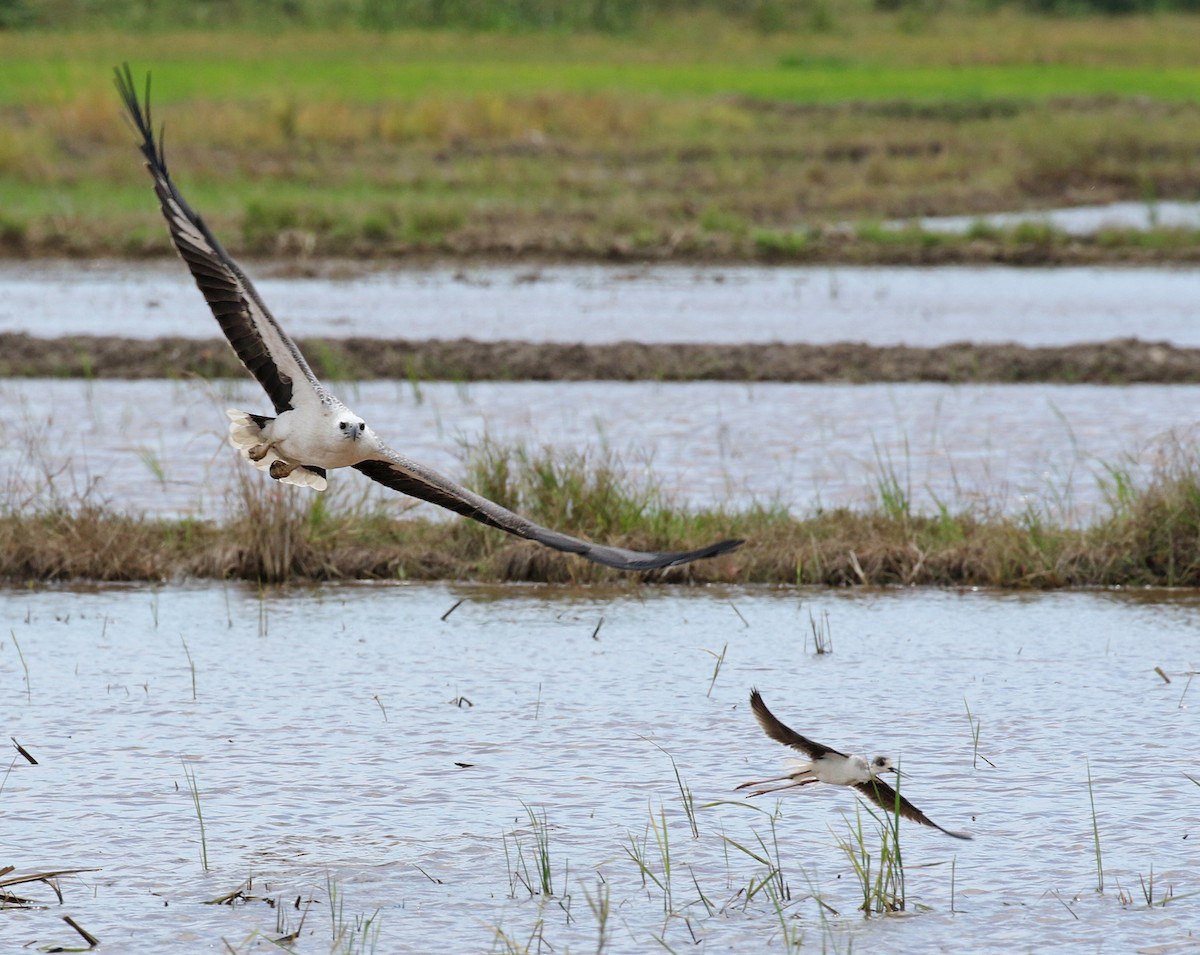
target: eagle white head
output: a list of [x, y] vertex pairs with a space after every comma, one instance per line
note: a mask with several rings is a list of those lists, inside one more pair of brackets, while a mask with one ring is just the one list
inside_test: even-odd
[[363, 419], [352, 412], [346, 410], [339, 414], [334, 421], [339, 437], [352, 441], [357, 441], [366, 434], [366, 425]]

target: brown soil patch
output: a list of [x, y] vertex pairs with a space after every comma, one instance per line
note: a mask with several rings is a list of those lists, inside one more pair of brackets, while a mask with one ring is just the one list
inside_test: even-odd
[[[331, 380], [402, 379], [470, 381], [481, 380], [543, 380], [857, 382], [935, 381], [939, 382], [1200, 383], [1200, 350], [1131, 339], [1056, 347], [958, 343], [933, 348], [883, 347], [854, 343], [823, 345], [789, 344], [649, 344], [630, 342], [594, 345], [508, 341], [482, 342], [468, 339], [420, 341], [353, 338], [299, 341], [318, 375]], [[81, 336], [44, 339], [22, 334], [0, 334], [0, 377], [171, 378], [196, 375], [207, 378], [240, 377], [246, 373], [225, 341], [166, 338], [150, 340]]]

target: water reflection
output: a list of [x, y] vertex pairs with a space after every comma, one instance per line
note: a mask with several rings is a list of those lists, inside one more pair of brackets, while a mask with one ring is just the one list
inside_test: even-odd
[[[19, 868], [98, 866], [102, 871], [63, 882], [65, 905], [6, 911], [6, 939], [16, 947], [68, 942], [58, 918], [68, 912], [107, 944], [133, 953], [168, 950], [184, 938], [212, 947], [296, 926], [306, 900], [315, 899], [298, 950], [328, 951], [327, 879], [342, 893], [347, 918], [379, 912], [380, 950], [486, 950], [500, 931], [522, 941], [539, 929], [557, 951], [595, 948], [598, 928], [583, 895], [609, 887], [616, 953], [703, 939], [706, 948], [747, 951], [779, 944], [780, 917], [764, 892], [748, 896], [767, 871], [733, 843], [776, 857], [791, 895], [783, 916], [812, 946], [961, 951], [963, 938], [1028, 948], [1034, 923], [1039, 944], [1076, 952], [1187, 944], [1189, 901], [1148, 909], [1137, 886], [1153, 865], [1158, 891], [1196, 892], [1194, 753], [1200, 740], [1188, 692], [1199, 607], [1193, 597], [1075, 593], [1011, 596], [969, 592], [866, 592], [355, 585], [277, 592], [222, 586], [0, 593], [8, 636], [0, 647], [0, 683], [11, 717], [5, 729], [40, 760], [36, 767], [15, 758], [5, 777], [1, 837]], [[976, 835], [966, 844], [914, 825], [902, 829], [912, 919], [862, 921], [849, 864], [834, 843], [855, 803], [847, 791], [819, 786], [780, 800], [777, 820], [747, 808], [731, 787], [779, 767], [781, 751], [758, 731], [745, 703], [755, 684], [799, 730], [901, 759], [909, 796], [937, 819]], [[534, 862], [537, 830], [526, 807], [545, 813], [554, 898], [529, 897], [517, 861]], [[650, 816], [669, 827], [674, 872], [670, 895], [644, 878], [624, 847], [644, 848], [661, 879]], [[283, 905], [200, 906], [250, 878], [255, 893]], [[808, 613], [829, 613], [834, 652], [812, 654]], [[199, 829], [182, 762], [196, 775], [211, 871], [201, 870]], [[1087, 776], [1089, 765], [1103, 851], [1104, 893], [1098, 893]], [[692, 837], [674, 768], [701, 808]], [[965, 707], [980, 727], [976, 748]], [[813, 892], [841, 915], [816, 907]]]

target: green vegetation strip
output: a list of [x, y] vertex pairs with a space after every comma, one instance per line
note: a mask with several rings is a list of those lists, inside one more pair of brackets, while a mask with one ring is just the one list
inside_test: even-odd
[[[1114, 473], [1108, 509], [1083, 528], [1057, 522], [1036, 505], [1013, 517], [983, 509], [922, 515], [894, 488], [880, 488], [878, 504], [861, 512], [841, 509], [796, 518], [778, 506], [692, 511], [674, 506], [653, 487], [631, 485], [613, 460], [562, 459], [487, 446], [474, 457], [466, 481], [477, 490], [549, 526], [610, 543], [642, 549], [691, 548], [731, 535], [748, 539], [735, 554], [649, 575], [655, 581], [791, 584], [985, 586], [1029, 588], [1096, 586], [1200, 586], [1200, 463], [1190, 459], [1167, 463], [1145, 487], [1135, 488]], [[397, 520], [383, 507], [348, 504], [334, 494], [282, 493], [246, 469], [233, 515], [224, 522], [155, 519], [119, 514], [87, 499], [40, 501], [33, 492], [21, 509], [0, 512], [0, 578], [14, 582], [111, 581], [207, 578], [289, 583], [354, 579], [592, 582], [617, 579], [615, 572], [462, 520]]]
[[[144, 63], [148, 52], [139, 52], [139, 66], [151, 66], [164, 92], [163, 104], [207, 97], [234, 100], [253, 99], [258, 88], [306, 100], [349, 100], [366, 103], [411, 99], [447, 91], [457, 95], [529, 95], [547, 89], [568, 93], [612, 92], [621, 94], [702, 97], [735, 94], [759, 98], [816, 103], [850, 100], [919, 100], [1121, 96], [1183, 101], [1190, 99], [1200, 81], [1200, 67], [1095, 67], [1071, 65], [943, 66], [889, 66], [816, 63], [666, 63], [655, 62], [581, 63], [541, 57], [532, 62], [492, 61], [408, 62], [393, 58], [385, 44], [365, 42], [314, 58], [289, 56], [281, 61], [249, 62], [237, 58], [182, 62], [164, 50], [159, 63]], [[37, 63], [12, 64], [0, 89], [0, 103], [49, 102], [94, 90], [107, 65], [98, 57], [84, 63], [63, 64], [52, 71]]]
[[[651, 344], [627, 341], [609, 344], [535, 343], [517, 341], [431, 340], [303, 339], [298, 343], [320, 377], [329, 380], [433, 380], [684, 381], [705, 380], [807, 382], [1038, 382], [1106, 384], [1200, 382], [1200, 349], [1128, 339], [1057, 347], [959, 343], [936, 347], [874, 346], [850, 342], [827, 345], [789, 344]], [[82, 336], [45, 339], [21, 333], [0, 333], [0, 378], [170, 379], [193, 376], [208, 379], [241, 378], [245, 371], [223, 340], [145, 339]]]
[[1048, 18], [948, 4], [944, 14], [880, 14], [864, 3], [825, 8], [821, 22], [785, 17], [780, 30], [756, 32], [746, 17], [656, 16], [623, 35], [270, 29], [128, 34], [107, 31], [0, 33], [0, 256], [139, 256], [167, 254], [164, 232], [110, 84], [111, 66], [130, 58], [135, 72], [154, 71], [155, 120], [165, 123], [171, 169], [190, 200], [234, 253], [276, 257], [645, 259], [695, 261], [1108, 263], [1200, 260], [1200, 232], [1180, 229], [1116, 230], [1077, 239], [1040, 226], [948, 236], [880, 223], [939, 214], [968, 215], [1122, 200], [1193, 199], [1199, 194], [1200, 36], [1196, 19], [1176, 14], [1122, 18]]

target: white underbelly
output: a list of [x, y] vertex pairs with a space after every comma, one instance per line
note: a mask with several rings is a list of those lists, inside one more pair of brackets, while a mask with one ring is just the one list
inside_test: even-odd
[[280, 457], [294, 464], [330, 468], [347, 467], [361, 462], [371, 456], [366, 440], [344, 437], [336, 431], [336, 426], [319, 418], [315, 423], [293, 418], [294, 412], [287, 412], [272, 422], [268, 437], [273, 448]]

